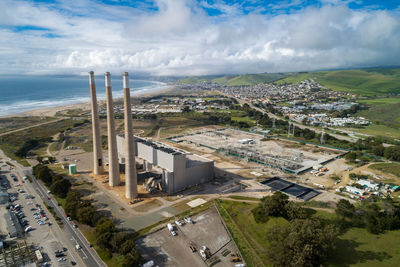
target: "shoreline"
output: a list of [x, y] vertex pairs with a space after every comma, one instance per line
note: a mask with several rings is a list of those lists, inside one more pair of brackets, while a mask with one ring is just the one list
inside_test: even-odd
[[[79, 103], [74, 104], [57, 106], [45, 108], [35, 109], [30, 110], [19, 113], [0, 116], [0, 118], [23, 117], [37, 117], [35, 116], [44, 117], [54, 117], [57, 112], [65, 111], [73, 109], [82, 109], [83, 111], [90, 110], [90, 102], [83, 102]], [[138, 97], [147, 97], [151, 96], [164, 94], [173, 90], [175, 86], [169, 85], [165, 86], [167, 87], [161, 89], [152, 91], [135, 94], [131, 92], [131, 98]], [[113, 98], [113, 102], [124, 99], [119, 97], [117, 98]], [[98, 105], [105, 103], [105, 100], [98, 100]]]

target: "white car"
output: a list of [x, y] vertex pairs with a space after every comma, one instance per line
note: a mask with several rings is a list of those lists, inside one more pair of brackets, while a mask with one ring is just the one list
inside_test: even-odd
[[29, 227], [26, 227], [24, 231], [26, 232], [30, 232], [28, 231], [32, 230], [32, 226], [27, 226]]
[[193, 224], [193, 222], [191, 218], [189, 217], [185, 217], [184, 220], [188, 223]]
[[61, 262], [65, 261], [67, 260], [63, 257], [61, 258], [60, 258], [56, 261]]
[[175, 236], [178, 234], [174, 231], [171, 231], [171, 233], [174, 237]]
[[178, 226], [182, 226], [183, 225], [182, 221], [178, 220], [175, 221], [175, 222]]

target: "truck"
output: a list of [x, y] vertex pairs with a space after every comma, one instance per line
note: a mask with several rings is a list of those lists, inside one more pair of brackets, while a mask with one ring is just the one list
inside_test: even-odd
[[211, 253], [209, 249], [210, 248], [205, 247], [207, 246], [202, 246], [200, 250], [200, 255], [204, 258], [202, 259], [207, 259], [211, 257]]

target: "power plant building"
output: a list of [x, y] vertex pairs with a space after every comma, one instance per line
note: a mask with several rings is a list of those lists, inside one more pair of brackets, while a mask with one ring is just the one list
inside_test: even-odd
[[[135, 136], [135, 154], [138, 160], [143, 162], [143, 168], [147, 171], [153, 171], [161, 174], [161, 183], [163, 190], [170, 194], [175, 193], [195, 185], [207, 182], [214, 178], [214, 162], [206, 158], [187, 152], [183, 150], [171, 147], [163, 143], [142, 138]], [[117, 135], [117, 144], [119, 157], [121, 165], [125, 163], [125, 135]]]

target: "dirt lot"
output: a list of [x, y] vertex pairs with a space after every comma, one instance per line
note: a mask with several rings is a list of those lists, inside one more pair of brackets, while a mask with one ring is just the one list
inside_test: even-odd
[[[154, 260], [156, 265], [161, 266], [208, 266], [217, 260], [221, 261], [214, 266], [235, 266], [231, 261], [231, 253], [237, 253], [237, 249], [234, 243], [225, 229], [217, 212], [214, 207], [205, 212], [193, 217], [194, 224], [186, 224], [182, 226], [174, 225], [177, 235], [173, 236], [166, 227], [139, 240], [138, 246], [142, 254], [145, 258]], [[202, 245], [208, 246], [212, 255], [211, 258], [205, 261], [201, 257], [199, 251]], [[196, 248], [197, 252], [192, 252], [189, 246], [190, 244]]]

